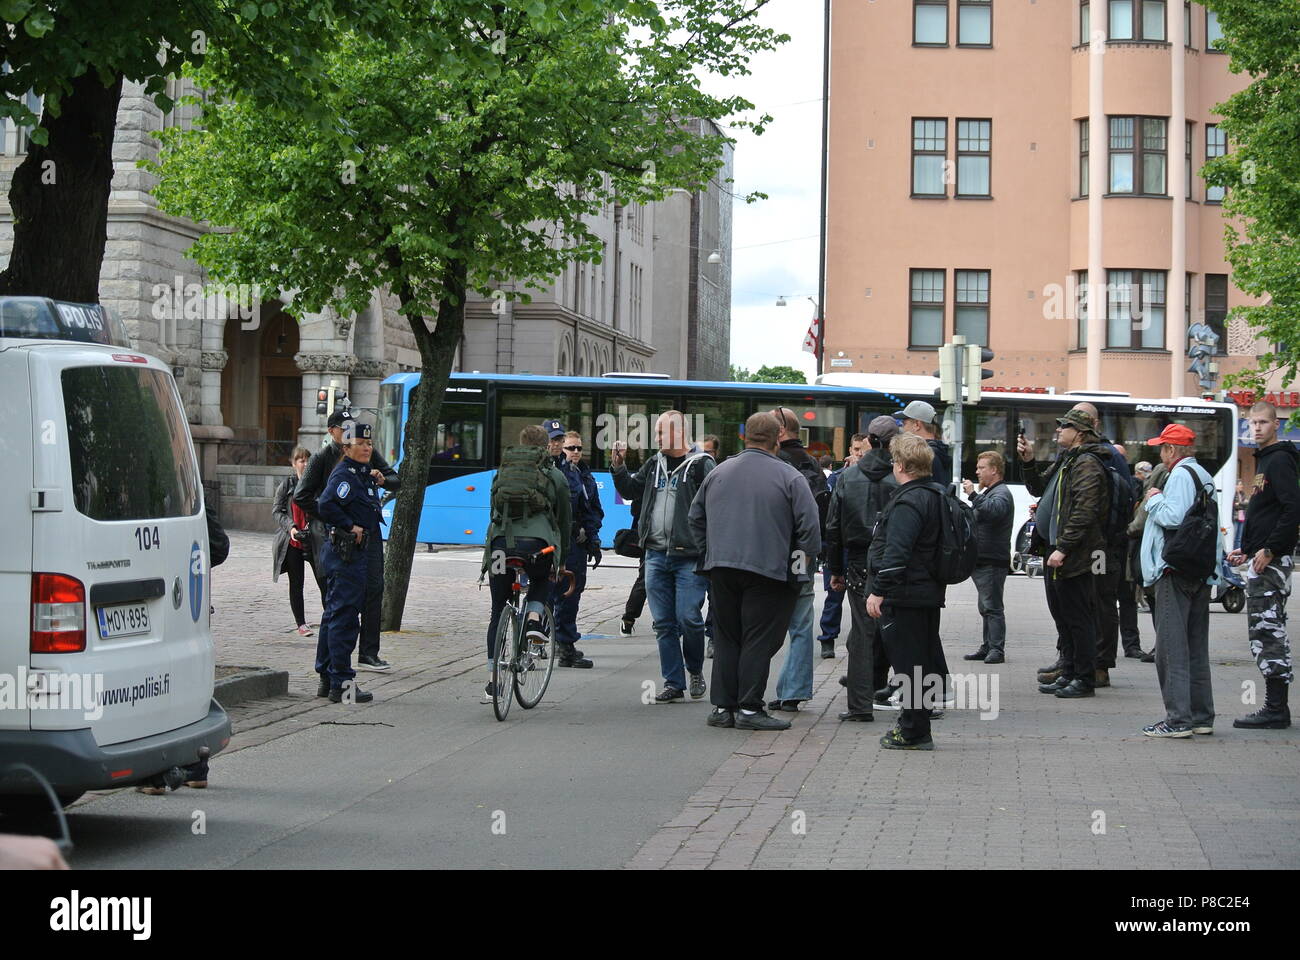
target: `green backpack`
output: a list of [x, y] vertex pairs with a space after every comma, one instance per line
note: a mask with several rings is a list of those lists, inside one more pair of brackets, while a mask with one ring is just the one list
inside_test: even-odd
[[552, 483], [546, 469], [550, 457], [545, 449], [534, 446], [515, 446], [505, 449], [491, 488], [491, 509], [494, 521], [512, 523], [551, 512], [551, 502], [547, 495]]

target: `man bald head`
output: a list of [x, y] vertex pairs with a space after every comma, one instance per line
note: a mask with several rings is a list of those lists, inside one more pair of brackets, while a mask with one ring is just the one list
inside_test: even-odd
[[1086, 401], [1082, 401], [1076, 404], [1071, 408], [1077, 410], [1081, 410], [1089, 414], [1096, 423], [1100, 424], [1100, 416], [1097, 407], [1091, 403]]

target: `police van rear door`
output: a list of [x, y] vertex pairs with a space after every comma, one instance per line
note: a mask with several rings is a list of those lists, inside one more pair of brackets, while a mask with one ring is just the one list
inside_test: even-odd
[[[33, 470], [32, 516], [34, 588], [31, 669], [52, 674], [47, 682], [79, 687], [80, 702], [60, 701], [61, 709], [31, 710], [32, 729], [90, 728], [100, 746], [153, 735], [198, 721], [207, 714], [213, 685], [213, 656], [209, 620], [208, 546], [199, 475], [187, 425], [171, 373], [160, 361], [111, 346], [52, 344], [30, 346]], [[83, 631], [66, 618], [80, 604]]]

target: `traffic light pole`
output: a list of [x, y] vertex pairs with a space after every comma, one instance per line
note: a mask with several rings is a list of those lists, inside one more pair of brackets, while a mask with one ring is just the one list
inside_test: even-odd
[[955, 413], [953, 420], [955, 435], [952, 441], [952, 475], [951, 480], [957, 493], [961, 490], [962, 451], [964, 434], [963, 414], [965, 401], [964, 396], [966, 366], [966, 355], [965, 336], [955, 334], [952, 339], [955, 349], [956, 394], [954, 403]]

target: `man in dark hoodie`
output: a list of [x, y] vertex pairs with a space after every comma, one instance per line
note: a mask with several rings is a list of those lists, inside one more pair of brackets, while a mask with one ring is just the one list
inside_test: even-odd
[[938, 438], [938, 415], [934, 407], [928, 402], [917, 400], [911, 402], [902, 410], [896, 411], [894, 415], [896, 419], [901, 419], [901, 430], [921, 437], [933, 451], [934, 459], [932, 479], [946, 486], [953, 482], [953, 468], [949, 444]]
[[872, 587], [865, 604], [868, 615], [879, 621], [879, 630], [891, 663], [903, 681], [899, 723], [881, 738], [880, 743], [884, 749], [934, 750], [930, 731], [931, 711], [940, 707], [947, 670], [939, 637], [940, 613], [946, 598], [946, 584], [937, 574], [941, 535], [941, 501], [946, 489], [932, 478], [933, 451], [920, 437], [901, 434], [891, 441], [890, 450], [897, 490], [880, 515], [869, 551], [868, 573]]
[[873, 693], [887, 685], [889, 664], [884, 652], [877, 621], [866, 613], [866, 598], [872, 591], [867, 571], [869, 550], [877, 517], [898, 487], [887, 447], [898, 431], [893, 417], [882, 416], [871, 420], [866, 436], [869, 448], [857, 462], [843, 470], [833, 490], [828, 513], [826, 547], [827, 565], [831, 575], [830, 590], [846, 594], [852, 620], [847, 642], [847, 711], [838, 714], [841, 721], [869, 722], [873, 720]]
[[1097, 641], [1095, 594], [1092, 572], [1098, 557], [1105, 557], [1104, 527], [1108, 515], [1107, 480], [1102, 463], [1110, 453], [1098, 443], [1096, 420], [1084, 410], [1073, 409], [1058, 420], [1057, 441], [1064, 454], [1053, 464], [1041, 464], [1033, 460], [1032, 447], [1022, 435], [1018, 445], [1028, 489], [1044, 490], [1037, 510], [1032, 550], [1037, 555], [1046, 557], [1044, 581], [1048, 605], [1062, 642], [1060, 674], [1054, 682], [1040, 684], [1039, 691], [1066, 699], [1095, 696]]
[[1234, 721], [1234, 728], [1279, 729], [1291, 726], [1287, 692], [1294, 675], [1289, 641], [1286, 631], [1286, 601], [1291, 589], [1291, 575], [1300, 514], [1300, 489], [1297, 477], [1297, 461], [1300, 455], [1292, 442], [1278, 440], [1278, 413], [1271, 403], [1261, 402], [1252, 405], [1249, 421], [1257, 448], [1254, 493], [1248, 503], [1241, 547], [1227, 557], [1232, 566], [1250, 562], [1246, 575], [1249, 642], [1266, 685], [1266, 701], [1260, 710]]

